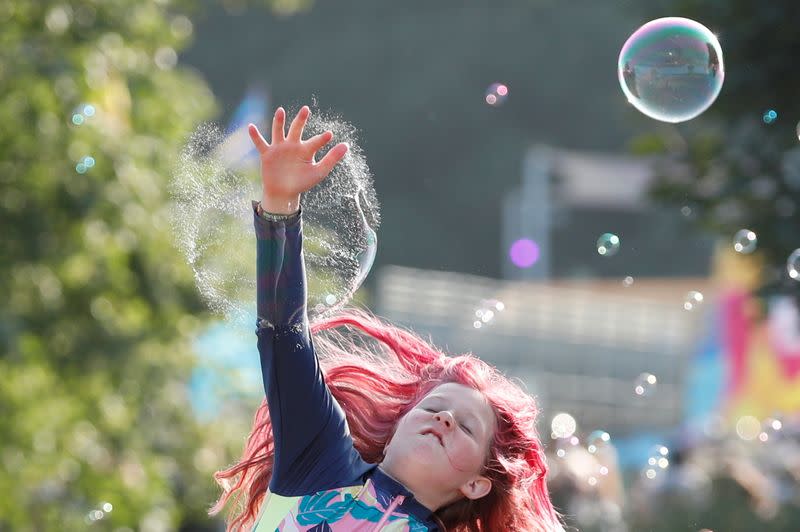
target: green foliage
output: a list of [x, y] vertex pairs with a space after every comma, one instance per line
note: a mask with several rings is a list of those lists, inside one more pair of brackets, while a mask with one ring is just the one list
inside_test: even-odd
[[[192, 39], [191, 2], [159, 0], [47, 1], [9, 0], [0, 3], [0, 157], [0, 278], [0, 377], [0, 530], [128, 530], [211, 529], [206, 510], [218, 493], [210, 475], [240, 451], [242, 426], [227, 432], [224, 421], [202, 427], [192, 417], [185, 386], [194, 360], [191, 342], [207, 318], [189, 270], [172, 242], [167, 209], [167, 182], [176, 157], [188, 133], [218, 110], [207, 84], [194, 71], [177, 65], [177, 55]], [[93, 523], [90, 512], [100, 510], [109, 502], [102, 520]], [[284, 10], [306, 2], [272, 2]], [[238, 435], [235, 444], [226, 433]]]
[[[666, 154], [658, 168], [659, 179], [652, 192], [656, 198], [668, 203], [689, 207], [698, 224], [730, 241], [737, 230], [748, 228], [758, 236], [758, 254], [763, 255], [766, 266], [761, 294], [784, 293], [800, 297], [800, 284], [788, 277], [785, 264], [789, 254], [800, 246], [796, 228], [800, 222], [800, 146], [797, 127], [800, 116], [800, 102], [796, 95], [800, 74], [794, 66], [794, 51], [800, 47], [800, 36], [788, 21], [798, 19], [800, 8], [797, 3], [784, 0], [761, 6], [742, 0], [719, 2], [711, 0], [670, 0], [661, 3], [668, 13], [698, 20], [719, 34], [724, 55], [726, 78], [719, 100], [698, 119], [679, 128], [686, 141], [666, 139], [660, 144], [651, 138], [637, 140], [634, 147], [640, 152], [658, 152]], [[762, 117], [770, 108], [778, 113], [778, 119], [768, 125]], [[664, 16], [662, 8], [658, 13], [652, 16]]]

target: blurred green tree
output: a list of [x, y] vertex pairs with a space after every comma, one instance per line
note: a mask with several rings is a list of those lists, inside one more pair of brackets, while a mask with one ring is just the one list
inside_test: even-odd
[[[192, 39], [194, 3], [184, 0], [44, 1], [8, 0], [0, 3], [0, 162], [0, 301], [0, 530], [128, 530], [217, 529], [205, 512], [218, 493], [210, 475], [241, 451], [241, 437], [232, 446], [222, 424], [200, 425], [192, 415], [185, 386], [193, 363], [192, 340], [208, 318], [194, 285], [191, 272], [173, 244], [168, 219], [167, 182], [176, 157], [188, 133], [217, 112], [216, 100], [200, 75], [177, 64], [177, 54]], [[263, 0], [251, 3], [285, 13], [311, 5], [307, 0]]]
[[[658, 165], [659, 178], [652, 191], [656, 199], [678, 206], [700, 226], [731, 242], [736, 232], [746, 228], [757, 234], [757, 254], [765, 262], [760, 295], [788, 294], [800, 301], [800, 281], [789, 278], [786, 262], [793, 250], [800, 248], [800, 124], [800, 102], [796, 94], [800, 74], [794, 66], [794, 53], [800, 46], [800, 37], [793, 22], [800, 18], [800, 3], [782, 0], [762, 6], [744, 0], [721, 2], [710, 0], [665, 0], [642, 8], [653, 18], [667, 14], [695, 19], [719, 35], [724, 54], [726, 80], [718, 100], [698, 119], [670, 131], [637, 138], [634, 149], [641, 153], [660, 153], [665, 155]], [[771, 109], [778, 114], [773, 121], [766, 115]]]

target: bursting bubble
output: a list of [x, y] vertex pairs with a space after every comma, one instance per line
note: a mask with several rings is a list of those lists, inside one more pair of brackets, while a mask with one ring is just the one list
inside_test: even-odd
[[622, 47], [618, 60], [618, 78], [623, 91], [629, 102], [645, 115], [660, 121], [675, 123], [691, 120], [701, 114], [716, 100], [724, 82], [724, 68], [721, 48], [717, 38], [708, 28], [693, 20], [679, 17], [667, 17], [651, 21], [643, 25], [631, 35]]
[[757, 248], [757, 238], [755, 233], [748, 229], [741, 229], [735, 235], [733, 241], [733, 246], [735, 251], [742, 254], [750, 254]]
[[[213, 124], [204, 124], [194, 132], [181, 153], [170, 183], [172, 226], [176, 241], [194, 272], [197, 287], [211, 309], [224, 315], [226, 319], [248, 326], [255, 318], [256, 277], [252, 201], [261, 198], [260, 164], [245, 127], [226, 134]], [[325, 179], [302, 196], [304, 249], [308, 286], [308, 312], [311, 319], [332, 313], [349, 302], [372, 268], [377, 248], [377, 228], [379, 224], [379, 208], [370, 173], [363, 153], [356, 141], [354, 127], [340, 119], [313, 109], [304, 131], [304, 139], [331, 130], [335, 139], [326, 149], [340, 142], [348, 142], [350, 150]], [[318, 161], [324, 156], [324, 149], [316, 155]]]
[[610, 233], [603, 233], [598, 239], [596, 245], [598, 254], [608, 257], [617, 253], [620, 245], [620, 240], [617, 235]]

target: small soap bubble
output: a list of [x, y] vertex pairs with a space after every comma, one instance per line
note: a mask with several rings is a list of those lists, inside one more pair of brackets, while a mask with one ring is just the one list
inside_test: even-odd
[[638, 396], [642, 397], [652, 395], [655, 391], [657, 387], [657, 377], [650, 373], [645, 372], [640, 374], [636, 379], [634, 385], [634, 393]]
[[703, 303], [704, 299], [703, 294], [697, 291], [689, 291], [685, 297], [683, 306], [686, 311], [692, 311], [699, 307]]
[[588, 436], [587, 441], [587, 452], [594, 454], [600, 449], [606, 446], [610, 442], [611, 438], [608, 432], [601, 430], [595, 430]]
[[776, 120], [778, 116], [777, 112], [774, 110], [770, 109], [770, 110], [765, 111], [762, 117], [763, 122], [766, 124], [771, 124], [776, 121]]
[[658, 472], [668, 469], [670, 464], [669, 459], [669, 449], [663, 445], [657, 445], [651, 449], [648, 456], [646, 468], [655, 472], [652, 476], [648, 476], [648, 478], [654, 478]]
[[76, 172], [80, 174], [85, 174], [88, 169], [84, 163], [82, 162], [81, 162], [76, 165]]
[[85, 166], [86, 168], [90, 168], [94, 166], [95, 164], [95, 160], [94, 158], [90, 156], [86, 156], [83, 160], [82, 162]]
[[106, 513], [110, 513], [113, 509], [113, 505], [111, 503], [107, 502], [103, 502], [101, 505], [101, 509]]
[[741, 229], [734, 235], [733, 242], [733, 246], [735, 251], [742, 254], [748, 254], [753, 252], [757, 246], [757, 238], [755, 233], [748, 229]]
[[598, 239], [596, 245], [598, 254], [608, 257], [614, 255], [618, 252], [620, 244], [620, 240], [617, 235], [610, 233], [603, 233]]
[[499, 83], [494, 83], [487, 88], [485, 98], [486, 103], [492, 106], [498, 106], [504, 103], [508, 95], [508, 88], [506, 85]]
[[622, 283], [625, 288], [632, 286], [634, 283], [634, 278], [631, 276], [626, 276], [623, 280]]
[[756, 439], [761, 431], [761, 423], [755, 416], [741, 416], [736, 423], [736, 434], [743, 440], [749, 441]]
[[679, 17], [667, 17], [650, 21], [639, 28], [627, 39], [620, 52], [618, 60], [618, 78], [622, 89], [629, 102], [644, 114], [657, 120], [673, 123], [687, 121], [701, 114], [716, 100], [724, 82], [724, 68], [721, 48], [717, 38], [709, 29], [696, 21]]
[[551, 431], [555, 438], [569, 438], [573, 436], [577, 427], [574, 417], [567, 413], [558, 413], [553, 418], [551, 422]]
[[473, 323], [473, 327], [477, 329], [481, 328], [485, 324], [490, 324], [498, 314], [505, 309], [504, 303], [495, 299], [483, 299], [474, 312], [474, 317], [477, 318]]
[[94, 117], [96, 113], [96, 109], [94, 105], [85, 103], [76, 107], [73, 111], [71, 117], [71, 122], [75, 125], [79, 126], [84, 124], [89, 118]]
[[540, 249], [537, 243], [531, 239], [523, 238], [515, 241], [511, 246], [509, 252], [509, 257], [513, 264], [519, 268], [528, 268], [534, 265], [538, 261], [540, 254]]
[[681, 214], [686, 217], [690, 217], [691, 216], [693, 212], [690, 206], [683, 206], [681, 209]]
[[781, 434], [783, 427], [782, 421], [776, 418], [769, 417], [762, 420], [761, 432], [758, 437], [759, 440], [765, 443], [771, 441], [773, 442], [777, 440]]
[[799, 121], [796, 128], [796, 133], [797, 135], [799, 141], [800, 139], [800, 121]]
[[800, 281], [800, 248], [793, 251], [789, 256], [787, 260], [787, 272], [790, 278], [796, 280]]

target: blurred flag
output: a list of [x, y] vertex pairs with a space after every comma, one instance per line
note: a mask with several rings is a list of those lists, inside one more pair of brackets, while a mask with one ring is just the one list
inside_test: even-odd
[[253, 86], [248, 89], [244, 98], [238, 105], [226, 129], [226, 138], [217, 149], [217, 158], [229, 170], [242, 170], [255, 168], [258, 164], [258, 153], [249, 137], [247, 127], [248, 123], [255, 123], [263, 131], [263, 126], [266, 122], [266, 117], [269, 106], [269, 96], [266, 90], [257, 86]]

